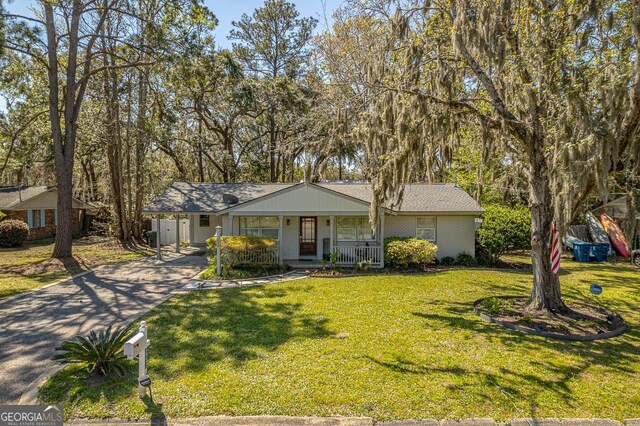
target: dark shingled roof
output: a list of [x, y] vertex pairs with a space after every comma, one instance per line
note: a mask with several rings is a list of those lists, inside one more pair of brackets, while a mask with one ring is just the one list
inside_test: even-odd
[[52, 186], [0, 186], [0, 210], [5, 209], [10, 209], [17, 205], [34, 197], [47, 192], [53, 188]]
[[[246, 202], [300, 184], [224, 183], [196, 183], [176, 182], [144, 209], [145, 213], [195, 213], [204, 212], [211, 213], [220, 211], [238, 204]], [[457, 185], [453, 184], [408, 184], [405, 188], [402, 204], [392, 209], [401, 212], [482, 213], [483, 209], [473, 198]], [[369, 203], [372, 195], [370, 184], [362, 183], [323, 182], [313, 184]], [[238, 203], [232, 204], [223, 199], [223, 194], [228, 194], [237, 197]]]
[[[455, 184], [429, 184], [420, 183], [405, 185], [402, 201], [400, 205], [393, 208], [394, 211], [405, 212], [483, 212], [482, 207], [468, 194], [462, 188]], [[371, 202], [372, 192], [370, 184], [364, 183], [350, 183], [329, 182], [325, 183], [318, 183], [318, 185], [367, 202]]]
[[254, 199], [289, 187], [294, 184], [264, 184], [242, 183], [200, 183], [174, 182], [167, 190], [144, 209], [145, 212], [191, 213], [204, 212], [216, 212], [233, 206], [223, 199], [223, 194], [229, 194], [237, 197], [239, 203], [250, 201]]

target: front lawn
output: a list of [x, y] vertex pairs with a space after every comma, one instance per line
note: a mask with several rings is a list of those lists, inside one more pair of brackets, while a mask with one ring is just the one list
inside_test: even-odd
[[110, 238], [96, 237], [86, 237], [74, 241], [74, 258], [68, 260], [63, 263], [56, 260], [49, 260], [53, 250], [53, 239], [25, 243], [22, 247], [7, 249], [0, 249], [0, 299], [45, 285], [81, 272], [97, 265], [133, 260], [149, 255], [152, 251], [139, 247], [126, 247], [116, 240]]
[[399, 419], [493, 417], [499, 420], [518, 417], [601, 417], [617, 419], [640, 417], [640, 330], [640, 271], [625, 264], [580, 264], [564, 260], [562, 280], [566, 300], [593, 301], [587, 289], [594, 281], [605, 287], [600, 302], [624, 316], [631, 328], [623, 337], [588, 343], [558, 341], [519, 334], [482, 321], [470, 310], [473, 300], [490, 295], [529, 293], [531, 272], [462, 269], [417, 275], [393, 275], [301, 280], [258, 287], [195, 292], [177, 296], [146, 315], [152, 345], [149, 362], [155, 402], [137, 399], [135, 372], [124, 378], [95, 379], [76, 367], [66, 368], [40, 390], [42, 403], [64, 403], [66, 415], [76, 418], [147, 418], [152, 416], [183, 417], [210, 415], [319, 415], [370, 416], [377, 420]]

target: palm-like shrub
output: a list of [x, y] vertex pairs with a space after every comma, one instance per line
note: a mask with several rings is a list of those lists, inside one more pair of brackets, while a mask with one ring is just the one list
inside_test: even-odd
[[59, 347], [55, 349], [62, 352], [55, 355], [52, 359], [67, 363], [85, 363], [90, 372], [97, 371], [99, 374], [106, 375], [114, 372], [119, 375], [123, 375], [125, 371], [125, 363], [126, 359], [123, 354], [123, 346], [130, 336], [132, 330], [131, 326], [117, 328], [113, 329], [110, 325], [106, 330], [91, 330], [88, 336], [76, 336], [75, 340], [65, 342]]

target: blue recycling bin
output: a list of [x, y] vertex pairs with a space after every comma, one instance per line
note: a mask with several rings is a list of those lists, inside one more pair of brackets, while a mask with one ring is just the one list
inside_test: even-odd
[[578, 262], [589, 262], [590, 260], [591, 251], [592, 247], [592, 243], [584, 242], [575, 242], [573, 246], [574, 260]]
[[596, 262], [606, 262], [608, 259], [608, 254], [610, 247], [608, 243], [594, 243], [592, 245], [591, 254]]

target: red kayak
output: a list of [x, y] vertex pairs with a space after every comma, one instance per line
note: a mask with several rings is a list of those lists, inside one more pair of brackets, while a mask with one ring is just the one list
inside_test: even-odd
[[631, 257], [627, 247], [627, 242], [625, 237], [620, 228], [611, 217], [606, 214], [600, 214], [600, 220], [604, 228], [610, 239], [611, 243], [615, 249], [621, 256], [626, 257]]

